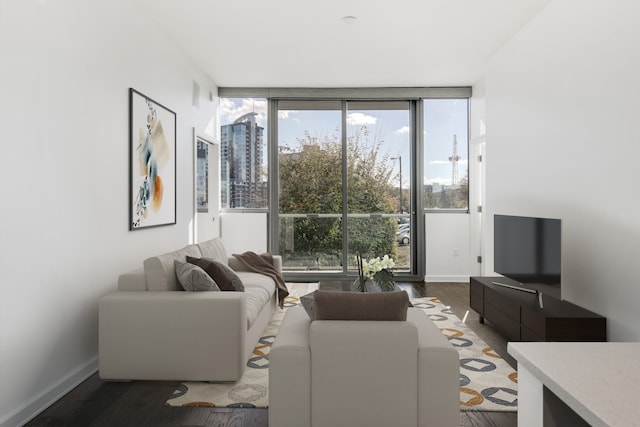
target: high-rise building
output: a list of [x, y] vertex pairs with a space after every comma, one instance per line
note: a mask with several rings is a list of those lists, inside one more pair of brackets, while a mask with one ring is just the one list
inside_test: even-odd
[[222, 192], [221, 196], [222, 208], [262, 208], [266, 207], [267, 186], [263, 169], [263, 138], [264, 128], [256, 124], [256, 113], [247, 113], [235, 120], [234, 123], [221, 126], [221, 186]]

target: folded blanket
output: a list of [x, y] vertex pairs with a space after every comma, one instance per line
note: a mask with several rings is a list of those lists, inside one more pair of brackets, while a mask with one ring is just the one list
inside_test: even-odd
[[271, 277], [276, 283], [279, 306], [283, 309], [284, 300], [289, 293], [282, 275], [280, 271], [275, 268], [273, 264], [273, 258], [271, 253], [256, 254], [255, 252], [249, 251], [241, 254], [232, 254], [236, 258], [246, 266], [251, 271]]

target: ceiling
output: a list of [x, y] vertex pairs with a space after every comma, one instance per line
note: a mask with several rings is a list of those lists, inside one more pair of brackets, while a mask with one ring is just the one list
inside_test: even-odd
[[[141, 10], [220, 87], [376, 87], [469, 86], [480, 80], [490, 56], [552, 0], [329, 0], [321, 1], [299, 0], [138, 0]], [[348, 25], [342, 21], [344, 16], [356, 16], [356, 21]]]

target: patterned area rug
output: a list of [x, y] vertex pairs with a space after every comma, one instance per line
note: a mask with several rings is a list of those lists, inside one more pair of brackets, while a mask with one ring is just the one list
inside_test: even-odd
[[[412, 304], [416, 307], [421, 308], [441, 330], [458, 350], [460, 355], [460, 409], [476, 411], [517, 411], [517, 373], [493, 350], [453, 314], [449, 308], [444, 305], [436, 298], [412, 298]], [[298, 297], [314, 290], [314, 284], [289, 283], [290, 293], [283, 310], [278, 309], [265, 330], [248, 363], [245, 372], [239, 381], [230, 383], [184, 382], [166, 403], [171, 406], [236, 407], [253, 407], [264, 408], [268, 407], [268, 354], [287, 309], [300, 304]]]

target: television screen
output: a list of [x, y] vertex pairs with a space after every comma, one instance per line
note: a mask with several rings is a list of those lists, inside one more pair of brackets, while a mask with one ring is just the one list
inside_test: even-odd
[[561, 219], [556, 219], [501, 215], [494, 215], [494, 268], [495, 272], [523, 283], [537, 283], [560, 284], [561, 272]]

